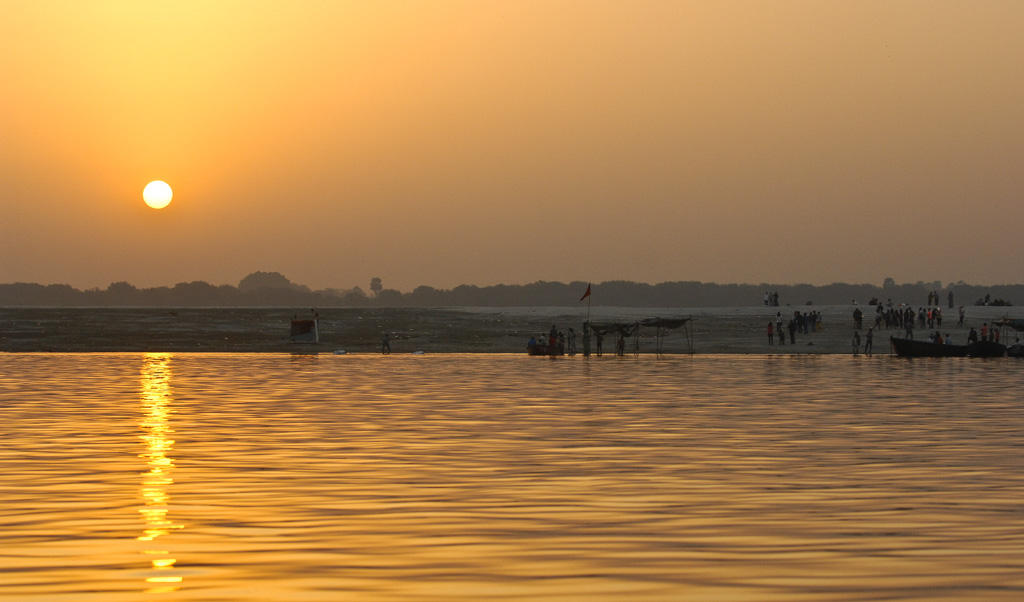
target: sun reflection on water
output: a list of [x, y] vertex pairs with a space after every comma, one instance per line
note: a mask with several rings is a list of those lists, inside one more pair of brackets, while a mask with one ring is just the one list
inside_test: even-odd
[[145, 445], [145, 452], [138, 455], [146, 461], [148, 471], [143, 473], [140, 495], [145, 505], [139, 510], [145, 522], [143, 533], [137, 540], [150, 543], [143, 552], [150, 560], [152, 571], [146, 579], [147, 586], [146, 593], [172, 592], [179, 589], [183, 577], [172, 575], [176, 560], [170, 557], [167, 550], [157, 548], [155, 542], [161, 537], [183, 526], [172, 521], [168, 515], [169, 494], [168, 489], [173, 482], [172, 473], [174, 466], [173, 458], [169, 456], [173, 448], [174, 440], [170, 438], [174, 432], [169, 423], [172, 397], [171, 376], [171, 354], [151, 353], [144, 356], [141, 369], [140, 398], [142, 413], [139, 425], [143, 432], [140, 437]]
[[512, 354], [287, 356], [279, 354], [0, 354], [0, 599], [39, 602], [58, 600], [357, 600], [364, 602], [447, 600], [698, 600], [840, 602], [859, 600], [1019, 600], [1024, 581], [1024, 447], [1019, 442], [1024, 413], [1016, 361], [955, 358], [776, 357], [710, 356], [542, 361]]

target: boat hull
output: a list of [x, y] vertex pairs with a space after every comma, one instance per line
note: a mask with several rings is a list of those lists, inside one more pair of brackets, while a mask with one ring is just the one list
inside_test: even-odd
[[968, 345], [968, 355], [971, 357], [981, 358], [992, 357], [1005, 357], [1007, 349], [1005, 345], [991, 341], [979, 341]]
[[968, 346], [960, 345], [951, 345], [890, 337], [891, 348], [896, 355], [903, 357], [968, 357]]
[[551, 346], [539, 343], [528, 347], [528, 354], [532, 356], [559, 356], [564, 355], [564, 345], [559, 345]]
[[319, 343], [318, 320], [303, 320], [293, 319], [291, 322], [291, 333], [290, 337], [293, 342], [300, 343]]

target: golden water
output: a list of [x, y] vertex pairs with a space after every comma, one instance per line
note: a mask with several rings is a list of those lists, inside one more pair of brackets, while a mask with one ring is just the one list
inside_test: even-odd
[[515, 355], [295, 356], [268, 354], [8, 354], [0, 357], [0, 600], [882, 600], [1016, 600], [1024, 597], [1024, 408], [1017, 360], [936, 359], [911, 362], [885, 356], [536, 358]]

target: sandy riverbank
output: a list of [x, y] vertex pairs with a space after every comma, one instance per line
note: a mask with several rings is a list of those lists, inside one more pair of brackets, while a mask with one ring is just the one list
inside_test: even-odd
[[[321, 338], [320, 344], [297, 344], [289, 341], [290, 318], [312, 316], [311, 309], [251, 308], [0, 308], [0, 352], [106, 352], [125, 351], [334, 353], [337, 349], [352, 353], [379, 353], [382, 332], [389, 332], [393, 353], [523, 352], [529, 336], [547, 332], [552, 324], [564, 331], [573, 326], [579, 332], [586, 317], [586, 308], [318, 308]], [[629, 322], [654, 317], [690, 317], [694, 353], [762, 354], [767, 353], [831, 354], [851, 352], [854, 306], [661, 309], [592, 307], [591, 322]], [[797, 336], [795, 344], [768, 346], [765, 327], [778, 310], [785, 316], [814, 309], [823, 314], [823, 331]], [[1024, 308], [968, 306], [965, 327], [956, 328], [956, 310], [947, 309], [942, 332], [951, 334], [957, 342], [966, 342], [968, 328], [1005, 317], [1024, 318]], [[664, 353], [688, 353], [685, 333], [673, 330], [663, 341]], [[640, 329], [640, 353], [655, 352], [655, 329]], [[887, 353], [889, 334], [903, 334], [883, 329], [875, 334], [876, 351]], [[865, 329], [874, 323], [874, 307], [862, 306]], [[606, 354], [614, 350], [614, 339], [607, 337], [604, 345]], [[927, 336], [928, 329], [914, 331], [919, 339]]]

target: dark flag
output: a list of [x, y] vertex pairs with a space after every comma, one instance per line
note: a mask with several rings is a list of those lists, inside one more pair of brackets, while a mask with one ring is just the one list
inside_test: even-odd
[[591, 295], [591, 287], [589, 283], [586, 291], [580, 299], [580, 302], [587, 298], [587, 297]]

